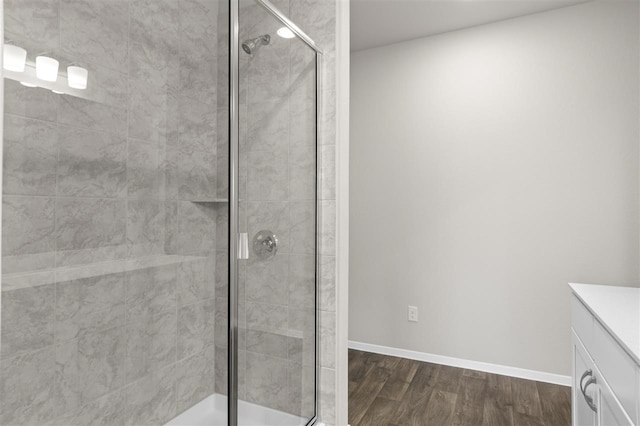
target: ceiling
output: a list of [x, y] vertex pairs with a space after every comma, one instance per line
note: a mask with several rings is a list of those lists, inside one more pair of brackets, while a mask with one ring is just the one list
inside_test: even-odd
[[351, 0], [351, 51], [381, 46], [488, 23], [558, 8], [583, 2], [584, 0], [443, 0]]

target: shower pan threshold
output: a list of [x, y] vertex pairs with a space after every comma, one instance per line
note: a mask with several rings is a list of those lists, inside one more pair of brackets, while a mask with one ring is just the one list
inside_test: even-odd
[[[211, 395], [165, 424], [165, 426], [227, 426], [227, 400], [226, 396], [219, 394], [213, 394]], [[306, 424], [306, 419], [293, 415], [240, 400], [238, 403], [238, 424], [244, 426], [298, 426]]]

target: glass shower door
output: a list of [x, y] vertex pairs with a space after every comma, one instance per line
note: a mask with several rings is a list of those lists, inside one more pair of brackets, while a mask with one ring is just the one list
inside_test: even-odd
[[[268, 424], [289, 425], [305, 425], [315, 417], [316, 383], [316, 190], [317, 183], [316, 124], [317, 52], [291, 30], [268, 5], [252, 0], [240, 0], [239, 5], [239, 95], [238, 100], [239, 130], [238, 229], [245, 241], [240, 240], [241, 258], [238, 262], [238, 425]], [[288, 11], [284, 1], [280, 12], [286, 15]], [[253, 417], [259, 411], [264, 418]]]

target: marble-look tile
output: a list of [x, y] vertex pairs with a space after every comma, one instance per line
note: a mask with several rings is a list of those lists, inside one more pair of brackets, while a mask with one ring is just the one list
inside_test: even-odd
[[311, 310], [315, 310], [316, 286], [316, 257], [313, 255], [291, 255], [289, 265], [289, 274], [288, 305], [301, 309], [307, 308]]
[[26, 48], [26, 46], [21, 43], [26, 42], [30, 45], [36, 45], [43, 51], [51, 51], [56, 50], [59, 46], [59, 0], [6, 0], [4, 4], [4, 14], [5, 38], [13, 40], [17, 45]]
[[2, 296], [2, 331], [1, 336], [2, 340], [1, 353], [3, 359], [40, 349], [52, 345], [54, 336], [53, 329], [53, 321], [55, 317], [54, 302], [55, 286], [51, 284], [4, 292]]
[[325, 311], [332, 312], [336, 312], [336, 258], [333, 256], [320, 256], [319, 273], [319, 309]]
[[216, 171], [217, 163], [217, 158], [215, 154], [207, 151], [198, 151], [180, 150], [178, 156], [177, 169], [178, 189], [178, 196], [181, 200], [200, 201], [210, 200], [216, 198], [217, 188], [216, 183], [217, 175]]
[[5, 113], [4, 126], [3, 186], [5, 194], [32, 195], [53, 195], [55, 192], [57, 152], [57, 126], [52, 123], [9, 115]]
[[316, 330], [315, 326], [316, 318], [316, 311], [308, 309], [300, 309], [290, 308], [288, 315], [289, 328], [301, 332], [301, 338], [298, 338], [298, 341], [290, 340], [290, 359], [298, 362], [315, 364], [316, 351]]
[[215, 354], [214, 347], [212, 346], [205, 351], [191, 357], [178, 362], [176, 373], [176, 386], [177, 412], [180, 413], [213, 393], [215, 389]]
[[255, 330], [247, 330], [246, 337], [246, 348], [247, 352], [257, 353], [279, 358], [288, 359], [288, 337], [283, 334], [266, 332]]
[[185, 97], [179, 97], [178, 125], [178, 131], [180, 139], [180, 146], [181, 150], [189, 152], [197, 151], [215, 153], [217, 142], [216, 126], [217, 120], [217, 107]]
[[83, 403], [88, 402], [124, 385], [124, 359], [126, 351], [126, 342], [123, 327], [116, 327], [109, 330], [84, 335], [78, 339], [78, 374], [83, 379], [78, 382]]
[[126, 63], [127, 53], [127, 41], [129, 22], [128, 16], [129, 6], [128, 1], [124, 0], [60, 0], [60, 47], [64, 51], [90, 62], [114, 69], [119, 69]]
[[127, 110], [124, 105], [112, 106], [89, 100], [67, 95], [60, 95], [59, 103], [58, 116], [59, 124], [89, 129], [96, 132], [101, 132], [114, 134], [122, 137], [126, 136], [127, 126]]
[[309, 144], [292, 146], [289, 150], [289, 172], [289, 200], [316, 200], [316, 177], [317, 173], [315, 141]]
[[131, 3], [129, 70], [131, 78], [137, 81], [144, 81], [167, 90], [175, 90], [178, 83], [179, 57], [178, 53], [180, 14], [179, 16], [180, 2], [169, 0], [137, 0]]
[[167, 265], [137, 270], [128, 272], [128, 278], [126, 290], [126, 311], [127, 323], [148, 321], [151, 317], [163, 312], [175, 310], [176, 301], [177, 274], [175, 265]]
[[311, 201], [299, 201], [291, 202], [289, 206], [290, 216], [290, 252], [297, 254], [315, 254], [316, 250], [316, 206], [315, 199]]
[[289, 398], [288, 391], [288, 380], [287, 361], [283, 359], [271, 357], [266, 355], [249, 352], [247, 352], [246, 369], [246, 397], [247, 401], [278, 410], [287, 410]]
[[139, 380], [129, 385], [125, 389], [125, 425], [135, 426], [152, 425], [160, 425], [165, 423], [176, 416], [176, 366], [174, 364], [167, 367], [155, 370], [150, 374]]
[[[132, 255], [145, 255], [145, 249], [149, 247], [154, 247], [163, 248], [165, 231], [164, 228], [165, 220], [164, 216], [165, 212], [164, 203], [156, 201], [146, 200], [127, 200], [127, 242], [131, 247]], [[141, 250], [136, 250], [137, 246]]]
[[54, 198], [37, 198], [4, 196], [3, 201], [3, 210], [2, 220], [3, 224], [2, 247], [4, 256], [53, 252], [55, 248], [55, 217]]
[[302, 0], [291, 2], [290, 18], [304, 29], [307, 34], [320, 46], [326, 49], [332, 48], [335, 42], [336, 10], [336, 2], [323, 0]]
[[252, 200], [283, 200], [287, 199], [289, 193], [288, 168], [289, 155], [286, 149], [279, 149], [275, 151], [257, 151], [248, 153], [248, 158], [247, 199]]
[[248, 122], [248, 126], [246, 138], [242, 138], [241, 143], [241, 149], [245, 149], [248, 151], [272, 151], [285, 148], [289, 143], [289, 103], [287, 99], [283, 98], [278, 100], [260, 103], [253, 103], [248, 106], [246, 118]]
[[175, 311], [166, 311], [150, 317], [143, 322], [127, 324], [125, 329], [127, 344], [127, 352], [125, 358], [125, 383], [130, 383], [164, 367], [176, 362], [177, 317]]
[[[141, 87], [150, 87], [159, 94], [162, 90], [168, 95], [166, 112], [172, 111], [170, 103], [176, 102], [175, 95], [177, 91], [179, 76], [179, 67], [180, 59], [177, 45], [178, 39], [177, 35], [169, 36], [173, 31], [163, 32], [157, 28], [151, 29], [149, 24], [138, 26], [132, 26], [130, 42], [129, 65], [129, 72], [132, 88], [139, 91]], [[172, 2], [175, 8], [177, 3]]]
[[328, 312], [320, 311], [319, 316], [320, 349], [320, 366], [328, 368], [336, 368], [336, 312]]
[[207, 254], [215, 251], [215, 244], [216, 226], [215, 211], [209, 204], [195, 203], [187, 201], [179, 202], [178, 209], [178, 249], [181, 254]]
[[215, 299], [209, 299], [202, 302], [198, 302], [178, 309], [178, 332], [177, 347], [178, 359], [183, 359], [194, 355], [201, 352], [214, 344]]
[[214, 315], [215, 319], [214, 330], [214, 338], [215, 346], [220, 347], [227, 347], [228, 343], [228, 298], [224, 297], [215, 297]]
[[87, 249], [125, 244], [126, 217], [126, 204], [125, 200], [99, 199], [57, 198], [55, 205], [57, 250]]
[[[82, 98], [92, 101], [99, 104], [122, 108], [127, 105], [129, 81], [129, 79], [125, 69], [116, 70], [91, 63], [89, 73], [87, 84], [87, 88], [82, 92]], [[68, 58], [70, 63], [80, 59]]]
[[78, 363], [78, 353], [77, 340], [71, 340], [55, 344], [55, 381], [54, 385], [56, 408], [56, 416], [79, 408], [82, 397], [79, 388], [79, 381], [84, 379], [79, 376]]
[[88, 425], [97, 426], [120, 426], [124, 424], [125, 418], [125, 398], [124, 391], [120, 389], [113, 392], [109, 393], [86, 404], [77, 409], [56, 418], [52, 422], [52, 426], [84, 426]]
[[172, 107], [170, 104], [175, 99], [168, 95], [165, 88], [144, 82], [136, 82], [130, 84], [129, 97], [129, 109], [128, 136], [132, 138], [157, 142], [166, 140], [168, 133], [168, 115]]
[[221, 107], [219, 106], [217, 110], [217, 125], [216, 129], [217, 139], [217, 144], [216, 151], [218, 159], [218, 196], [226, 198], [228, 193], [228, 173], [229, 151], [229, 134], [228, 109], [227, 100]]
[[56, 313], [55, 322], [55, 335], [57, 341], [81, 337], [91, 333], [107, 330], [124, 324], [124, 308], [126, 275], [122, 273], [117, 273], [56, 283], [55, 302]]
[[315, 412], [315, 403], [314, 399], [316, 386], [315, 385], [315, 366], [312, 364], [300, 364], [288, 362], [288, 378], [289, 406], [286, 412], [306, 418], [312, 418]]
[[336, 252], [336, 202], [333, 200], [324, 200], [320, 202], [320, 214], [319, 221], [320, 225], [319, 246], [319, 254], [327, 256], [335, 256]]
[[13, 80], [5, 79], [5, 98], [4, 113], [29, 118], [52, 122], [57, 122], [57, 107], [59, 96], [47, 89], [41, 88], [28, 88]]
[[54, 416], [55, 410], [54, 385], [56, 368], [54, 346], [49, 346], [39, 351], [33, 352], [11, 358], [3, 359], [0, 365], [0, 407], [0, 423], [4, 425], [36, 425], [43, 424]]
[[290, 47], [290, 41], [278, 38], [273, 36], [272, 42], [268, 47], [260, 50], [260, 54], [255, 54], [250, 57], [246, 70], [249, 81], [247, 89], [247, 93], [251, 102], [263, 102], [286, 97], [288, 96], [290, 69], [288, 61], [281, 59], [289, 57]]
[[215, 346], [215, 392], [223, 395], [227, 395], [228, 377], [228, 350], [226, 346], [222, 347]]
[[127, 193], [129, 198], [153, 198], [157, 199], [161, 197], [162, 172], [160, 165], [160, 145], [156, 142], [151, 142], [138, 139], [128, 139], [127, 144], [127, 150], [128, 150], [126, 162], [127, 172]]
[[228, 257], [227, 251], [220, 251], [220, 250], [216, 252], [215, 282], [215, 293], [216, 297], [228, 297], [228, 275], [229, 270]]
[[59, 153], [57, 173], [57, 193], [62, 196], [117, 197], [125, 196], [127, 179], [126, 160], [126, 139], [108, 134], [64, 126], [59, 126]]
[[285, 253], [277, 253], [275, 257], [264, 260], [259, 259], [255, 256], [250, 258], [246, 263], [246, 291], [247, 301], [275, 304], [287, 304], [289, 285], [289, 256]]
[[322, 368], [320, 370], [319, 399], [319, 416], [328, 424], [335, 424], [335, 409], [337, 401], [336, 400], [336, 372], [334, 369]]
[[214, 297], [215, 293], [215, 257], [211, 256], [206, 258], [196, 258], [193, 260], [186, 260], [178, 265], [177, 269], [178, 307], [180, 307]]
[[336, 149], [335, 145], [322, 145], [320, 152], [321, 160], [320, 185], [319, 198], [325, 200], [331, 200], [336, 198], [336, 171], [335, 167], [336, 163]]
[[228, 218], [229, 214], [228, 203], [222, 203], [217, 206], [216, 213], [216, 249], [219, 251], [227, 251], [228, 247], [228, 233], [229, 223]]
[[277, 333], [286, 333], [287, 329], [288, 313], [289, 309], [288, 306], [246, 302], [247, 314], [247, 330], [256, 330], [267, 331]]
[[164, 227], [165, 231], [165, 254], [176, 254], [178, 249], [178, 203], [169, 201], [165, 203], [165, 223]]
[[[216, 45], [215, 38], [209, 41], [210, 47], [203, 54], [195, 54], [188, 51], [192, 46], [188, 43], [181, 53], [180, 60], [180, 67], [179, 90], [182, 95], [217, 108], [217, 71], [218, 73], [217, 58], [215, 53]], [[203, 61], [201, 57], [207, 57], [209, 60]]]
[[293, 146], [316, 146], [316, 133], [317, 123], [315, 94], [311, 96], [307, 93], [303, 91], [297, 91], [292, 94], [290, 98], [290, 112], [289, 121], [290, 143]]
[[242, 206], [246, 208], [247, 228], [250, 239], [262, 230], [270, 230], [277, 236], [278, 242], [278, 251], [282, 253], [286, 253], [290, 252], [290, 233], [289, 210], [289, 203], [285, 202], [271, 201], [251, 201]]

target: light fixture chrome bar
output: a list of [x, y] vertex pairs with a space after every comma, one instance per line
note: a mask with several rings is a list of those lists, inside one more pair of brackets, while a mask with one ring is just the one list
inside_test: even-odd
[[228, 263], [229, 267], [228, 298], [228, 390], [227, 394], [228, 402], [227, 425], [232, 426], [237, 426], [238, 422], [238, 284], [238, 242], [239, 238], [238, 207], [239, 192], [238, 188], [239, 176], [239, 48], [239, 0], [230, 0], [229, 5], [229, 62], [229, 183], [229, 242]]
[[256, 2], [262, 6], [266, 10], [278, 20], [291, 30], [294, 34], [317, 53], [321, 54], [323, 53], [321, 50], [309, 36], [305, 33], [295, 24], [273, 5], [270, 1], [266, 0], [256, 0]]

